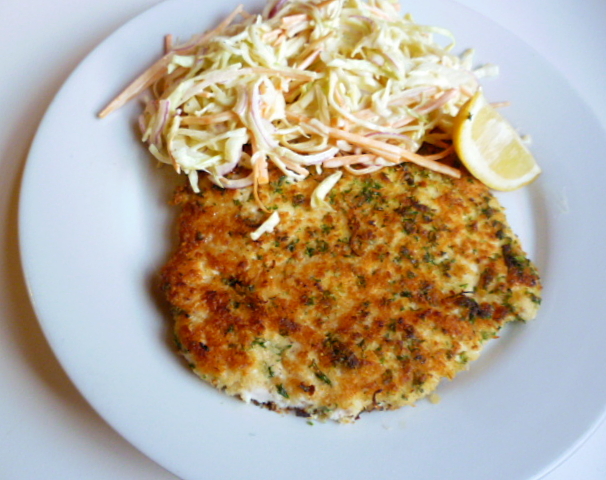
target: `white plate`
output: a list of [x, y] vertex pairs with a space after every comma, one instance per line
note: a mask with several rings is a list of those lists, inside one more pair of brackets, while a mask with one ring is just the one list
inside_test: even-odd
[[[451, 28], [461, 48], [475, 46], [479, 59], [500, 64], [502, 75], [484, 85], [490, 99], [513, 101], [505, 114], [525, 132], [533, 134], [533, 150], [545, 171], [540, 180], [525, 190], [501, 196], [512, 222], [541, 270], [545, 285], [543, 310], [533, 323], [513, 326], [465, 373], [440, 387], [441, 404], [422, 402], [415, 408], [366, 414], [355, 425], [316, 424], [312, 426], [293, 416], [284, 417], [228, 398], [197, 380], [173, 352], [168, 314], [157, 292], [156, 274], [172, 244], [174, 210], [166, 205], [175, 181], [170, 171], [156, 169], [133, 133], [139, 106], [136, 101], [102, 121], [95, 114], [130, 80], [160, 54], [163, 35], [170, 32], [184, 39], [216, 22], [235, 6], [235, 1], [172, 0], [157, 5], [116, 32], [87, 57], [62, 88], [41, 124], [28, 160], [22, 189], [20, 227], [24, 269], [41, 325], [64, 368], [87, 399], [112, 426], [147, 455], [182, 478], [344, 479], [381, 478], [496, 480], [525, 480], [551, 469], [594, 431], [606, 408], [606, 383], [600, 380], [606, 360], [606, 309], [601, 299], [606, 282], [605, 223], [599, 201], [606, 165], [597, 155], [606, 151], [605, 134], [576, 94], [549, 65], [523, 43], [487, 19], [449, 0], [426, 0], [409, 6], [417, 21]], [[260, 3], [246, 5], [254, 11]]]

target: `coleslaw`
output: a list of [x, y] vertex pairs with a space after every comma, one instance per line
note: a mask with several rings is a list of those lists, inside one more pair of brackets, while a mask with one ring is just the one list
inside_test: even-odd
[[[452, 33], [439, 27], [419, 25], [408, 15], [401, 16], [399, 3], [388, 0], [278, 0], [268, 4], [260, 15], [251, 15], [240, 6], [217, 27], [176, 46], [168, 35], [165, 54], [100, 113], [101, 118], [149, 88], [140, 122], [142, 138], [157, 161], [172, 165], [176, 172], [187, 175], [194, 191], [198, 191], [198, 172], [205, 172], [215, 184], [224, 188], [253, 187], [257, 203], [264, 209], [258, 189], [269, 182], [270, 164], [292, 182], [304, 180], [312, 170], [335, 169], [359, 176], [407, 161], [456, 178], [460, 172], [442, 161], [452, 153], [451, 135], [453, 120], [462, 105], [478, 90], [480, 76], [498, 73], [494, 65], [472, 68], [473, 50], [457, 55], [452, 53], [455, 43]], [[341, 176], [331, 174], [311, 199], [314, 208], [325, 207], [324, 197]], [[423, 155], [418, 152], [424, 144], [432, 145], [437, 153]]]

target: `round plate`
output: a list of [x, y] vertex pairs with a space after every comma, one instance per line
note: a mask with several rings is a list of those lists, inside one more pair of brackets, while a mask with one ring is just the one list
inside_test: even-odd
[[[530, 188], [500, 196], [512, 224], [541, 271], [545, 287], [543, 307], [532, 323], [511, 325], [465, 373], [439, 387], [441, 403], [420, 402], [417, 407], [363, 415], [355, 425], [308, 423], [303, 419], [274, 413], [229, 398], [198, 380], [173, 351], [169, 315], [157, 289], [157, 273], [172, 248], [175, 210], [166, 204], [177, 181], [169, 169], [157, 169], [134, 133], [139, 104], [135, 101], [101, 121], [95, 116], [103, 106], [161, 53], [163, 36], [169, 32], [183, 40], [212, 26], [235, 7], [236, 1], [167, 0], [125, 25], [94, 50], [70, 77], [49, 109], [32, 146], [22, 186], [20, 228], [23, 263], [32, 299], [43, 329], [60, 362], [88, 401], [115, 429], [147, 455], [182, 478], [349, 479], [404, 477], [417, 479], [462, 478], [469, 480], [525, 480], [552, 468], [585, 440], [604, 415], [606, 403], [606, 382], [595, 382], [597, 366], [606, 365], [606, 309], [601, 299], [606, 282], [605, 223], [599, 198], [606, 175], [606, 166], [594, 153], [606, 151], [605, 134], [576, 94], [548, 64], [522, 42], [484, 17], [449, 0], [428, 0], [408, 6], [416, 21], [449, 28], [458, 40], [457, 48], [475, 47], [479, 60], [499, 64], [501, 77], [485, 82], [485, 92], [492, 101], [512, 101], [504, 113], [522, 132], [532, 134], [532, 148], [545, 173]], [[248, 11], [259, 11], [262, 5], [257, 0], [246, 4]]]

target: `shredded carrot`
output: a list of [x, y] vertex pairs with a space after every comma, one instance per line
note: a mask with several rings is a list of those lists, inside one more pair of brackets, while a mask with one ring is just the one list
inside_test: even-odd
[[445, 154], [446, 151], [439, 154], [425, 156], [410, 152], [402, 148], [402, 159], [437, 172], [445, 174], [455, 178], [460, 178], [461, 172], [457, 169], [438, 162], [436, 160], [443, 158], [451, 153], [451, 151]]
[[441, 152], [434, 154], [424, 156], [424, 158], [431, 161], [435, 161], [443, 159], [454, 153], [454, 147], [451, 145], [445, 147], [445, 149]]
[[300, 125], [304, 130], [310, 126], [314, 132], [320, 131], [331, 138], [340, 139], [359, 146], [369, 152], [386, 159], [394, 164], [398, 164], [404, 161], [409, 161], [416, 164], [437, 172], [443, 173], [456, 178], [460, 178], [460, 171], [452, 167], [440, 163], [430, 156], [426, 157], [409, 151], [403, 148], [384, 142], [376, 140], [357, 134], [345, 131], [324, 125], [320, 125], [318, 121], [314, 119], [310, 119], [302, 115], [287, 111], [286, 115], [298, 121]]
[[261, 162], [257, 161], [253, 163], [253, 194], [256, 202], [260, 209], [264, 211], [265, 213], [269, 213], [269, 210], [265, 206], [260, 197], [259, 192], [259, 175], [260, 163]]
[[353, 155], [339, 156], [329, 160], [325, 161], [322, 165], [327, 168], [338, 168], [342, 166], [351, 165], [359, 163], [370, 162], [374, 161], [377, 157], [376, 155], [366, 154], [360, 155]]
[[270, 44], [275, 41], [282, 34], [282, 30], [280, 29], [275, 29], [263, 34], [262, 38], [265, 43]]
[[444, 105], [458, 95], [459, 90], [454, 88], [446, 91], [442, 94], [430, 102], [422, 106], [415, 109], [418, 114], [424, 115]]
[[307, 57], [294, 67], [294, 68], [303, 70], [310, 66], [317, 58], [319, 55], [323, 51], [319, 48], [309, 54]]
[[289, 160], [289, 159], [284, 158], [280, 160], [284, 163], [285, 167], [286, 166], [291, 170], [300, 175], [305, 176], [309, 175], [309, 171], [305, 168]]
[[211, 38], [220, 34], [231, 24], [236, 17], [244, 11], [244, 8], [242, 4], [240, 4], [221, 22], [213, 29], [204, 35], [207, 39]]
[[258, 162], [259, 166], [257, 170], [258, 177], [258, 185], [266, 185], [269, 181], [269, 177], [267, 160], [265, 155], [260, 155]]
[[120, 108], [165, 75], [168, 67], [173, 57], [172, 52], [163, 57], [138, 77], [120, 94], [105, 107], [98, 115], [101, 118]]
[[416, 120], [416, 118], [412, 116], [406, 116], [404, 117], [398, 121], [390, 125], [392, 129], [399, 129], [409, 124], [415, 120]]
[[294, 14], [296, 15], [291, 15], [283, 17], [281, 20], [282, 27], [286, 29], [294, 25], [308, 20], [308, 15], [306, 14]]
[[369, 6], [368, 8], [377, 16], [384, 19], [389, 21], [394, 19], [392, 17], [386, 14], [386, 13], [379, 9], [378, 8]]
[[300, 126], [305, 130], [310, 125], [314, 131], [320, 130], [328, 136], [332, 138], [344, 140], [357, 145], [363, 147], [372, 153], [382, 156], [395, 163], [399, 162], [399, 147], [375, 140], [364, 136], [321, 124], [315, 119], [310, 119], [302, 115], [287, 111], [286, 114], [291, 117], [300, 122]]
[[164, 46], [165, 54], [166, 54], [172, 51], [173, 47], [173, 38], [172, 34], [167, 34], [164, 39]]
[[329, 5], [335, 1], [337, 0], [324, 0], [324, 1], [317, 4], [316, 7], [320, 9], [325, 7]]
[[[149, 87], [167, 73], [168, 66], [173, 58], [174, 50], [165, 55], [137, 78], [121, 93], [104, 108], [98, 115], [101, 118], [120, 108]], [[203, 35], [198, 39], [197, 45], [205, 43], [211, 38], [222, 32], [235, 18], [239, 14], [243, 11], [243, 5], [239, 5], [233, 12], [214, 29]], [[170, 43], [172, 49], [172, 37]]]
[[238, 118], [234, 111], [226, 111], [220, 113], [208, 115], [200, 116], [183, 116], [181, 122], [186, 125], [207, 125], [229, 121]]

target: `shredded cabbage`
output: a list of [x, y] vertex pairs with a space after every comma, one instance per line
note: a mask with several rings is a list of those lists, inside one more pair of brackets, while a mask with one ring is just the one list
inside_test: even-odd
[[279, 213], [275, 210], [257, 229], [250, 234], [251, 239], [255, 241], [259, 239], [264, 233], [268, 233], [273, 232], [274, 229], [278, 224], [280, 220]]
[[342, 171], [337, 171], [324, 179], [316, 188], [312, 194], [311, 203], [312, 208], [323, 208], [333, 210], [329, 203], [325, 199], [325, 197], [336, 184], [342, 175]]
[[[301, 181], [309, 175], [310, 168], [339, 168], [360, 176], [401, 162], [412, 162], [450, 176], [459, 176], [458, 170], [441, 162], [451, 151], [452, 122], [459, 109], [478, 89], [478, 77], [497, 73], [495, 65], [482, 66], [473, 70], [472, 49], [458, 56], [452, 53], [455, 43], [451, 32], [432, 26], [417, 25], [410, 15], [401, 16], [398, 3], [390, 0], [280, 0], [268, 3], [261, 15], [246, 14], [241, 6], [214, 29], [176, 47], [169, 42], [167, 53], [100, 114], [102, 117], [145, 89], [151, 86], [152, 98], [147, 103], [140, 121], [144, 140], [155, 158], [188, 175], [193, 189], [197, 190], [198, 170], [210, 174], [212, 182], [226, 188], [255, 187], [255, 198], [264, 209], [257, 192], [257, 187], [269, 183], [268, 167], [271, 163], [292, 181]], [[334, 184], [314, 196], [313, 206], [324, 206], [323, 198]], [[428, 156], [417, 153], [423, 144], [433, 145], [438, 152]]]

